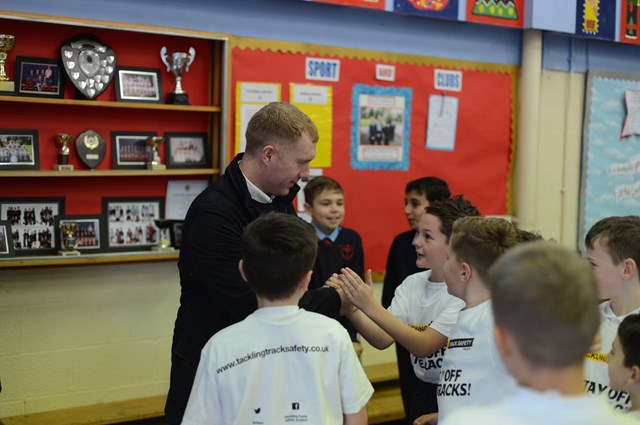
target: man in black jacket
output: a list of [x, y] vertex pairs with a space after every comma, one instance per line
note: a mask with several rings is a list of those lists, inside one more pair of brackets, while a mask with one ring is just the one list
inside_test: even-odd
[[[271, 103], [256, 113], [249, 122], [246, 134], [246, 153], [237, 155], [229, 165], [224, 174], [197, 197], [190, 207], [184, 222], [179, 263], [181, 286], [180, 305], [175, 323], [172, 350], [171, 380], [165, 411], [170, 425], [180, 424], [188, 400], [203, 346], [218, 331], [242, 320], [258, 307], [255, 295], [241, 277], [238, 266], [241, 258], [241, 236], [245, 227], [262, 214], [272, 211], [296, 215], [292, 202], [299, 189], [298, 180], [309, 177], [309, 164], [315, 157], [318, 132], [314, 123], [295, 106], [285, 103]], [[300, 302], [301, 307], [333, 317], [339, 317], [341, 304], [340, 296], [334, 289], [323, 288], [307, 292]]]

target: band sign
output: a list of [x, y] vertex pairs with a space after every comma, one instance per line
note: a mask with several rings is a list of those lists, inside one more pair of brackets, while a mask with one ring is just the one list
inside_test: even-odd
[[436, 90], [442, 90], [455, 91], [460, 92], [462, 89], [462, 71], [455, 71], [436, 69], [434, 77], [435, 87]]
[[382, 81], [395, 81], [395, 66], [392, 65], [376, 64], [376, 79]]
[[316, 58], [312, 58], [306, 57], [306, 71], [305, 75], [307, 80], [334, 81], [339, 81], [340, 62], [339, 60], [335, 60]]

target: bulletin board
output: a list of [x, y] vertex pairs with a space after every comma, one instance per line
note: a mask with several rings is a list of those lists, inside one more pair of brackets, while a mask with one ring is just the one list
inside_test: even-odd
[[[595, 71], [590, 71], [588, 75], [583, 136], [583, 154], [581, 175], [580, 206], [580, 225], [578, 246], [584, 248], [584, 238], [591, 226], [601, 219], [609, 216], [638, 215], [640, 208], [640, 134], [640, 117], [639, 102], [626, 104], [625, 95], [636, 93], [640, 98], [640, 74], [629, 74]], [[623, 136], [623, 128], [625, 133], [636, 133]]]
[[[463, 193], [486, 215], [511, 215], [511, 178], [514, 149], [517, 67], [375, 51], [235, 37], [232, 41], [232, 94], [239, 85], [249, 82], [278, 85], [278, 95], [282, 101], [293, 101], [293, 91], [306, 84], [313, 89], [319, 87], [330, 96], [331, 108], [321, 117], [319, 151], [326, 157], [326, 140], [331, 139], [328, 157], [314, 171], [334, 178], [340, 182], [345, 192], [346, 217], [343, 225], [358, 231], [364, 242], [365, 266], [376, 272], [384, 272], [388, 250], [395, 235], [409, 229], [404, 213], [404, 189], [407, 181], [426, 176], [439, 176], [447, 181], [453, 194]], [[354, 162], [354, 147], [359, 130], [354, 128], [356, 94], [372, 95], [391, 92], [399, 101], [403, 115], [402, 140], [406, 141], [401, 155], [406, 155], [406, 167], [363, 167]], [[439, 117], [450, 100], [454, 101], [457, 115], [454, 144], [449, 150], [427, 145], [430, 105], [441, 105], [430, 114]], [[311, 81], [306, 79], [305, 66], [307, 58], [325, 58], [339, 62], [339, 79], [335, 81]], [[461, 86], [459, 91], [435, 90], [435, 70], [459, 71]], [[395, 81], [376, 80], [376, 64], [393, 66], [395, 73]], [[237, 97], [232, 96], [231, 118], [238, 128]], [[227, 153], [229, 161], [237, 150], [233, 143]], [[231, 141], [241, 139], [233, 133]]]

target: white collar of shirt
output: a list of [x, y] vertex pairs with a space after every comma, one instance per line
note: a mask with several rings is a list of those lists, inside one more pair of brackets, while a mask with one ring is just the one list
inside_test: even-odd
[[265, 204], [271, 203], [276, 196], [270, 196], [265, 193], [261, 190], [255, 185], [243, 174], [246, 181], [248, 190], [251, 198], [257, 202]]
[[341, 229], [340, 225], [334, 229], [330, 234], [326, 234], [319, 229], [314, 223], [311, 223], [313, 226], [315, 230], [317, 236], [319, 240], [323, 240], [328, 237], [331, 241], [333, 243], [335, 242]]

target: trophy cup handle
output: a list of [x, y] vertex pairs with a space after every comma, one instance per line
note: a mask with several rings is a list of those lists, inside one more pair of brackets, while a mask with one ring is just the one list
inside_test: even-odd
[[163, 46], [160, 51], [160, 56], [162, 61], [167, 67], [167, 71], [168, 73], [171, 69], [170, 63], [168, 62], [167, 55], [167, 50], [166, 46]]
[[193, 62], [195, 58], [196, 52], [194, 48], [192, 47], [189, 48], [189, 53], [188, 60], [185, 71], [189, 71], [189, 67]]

